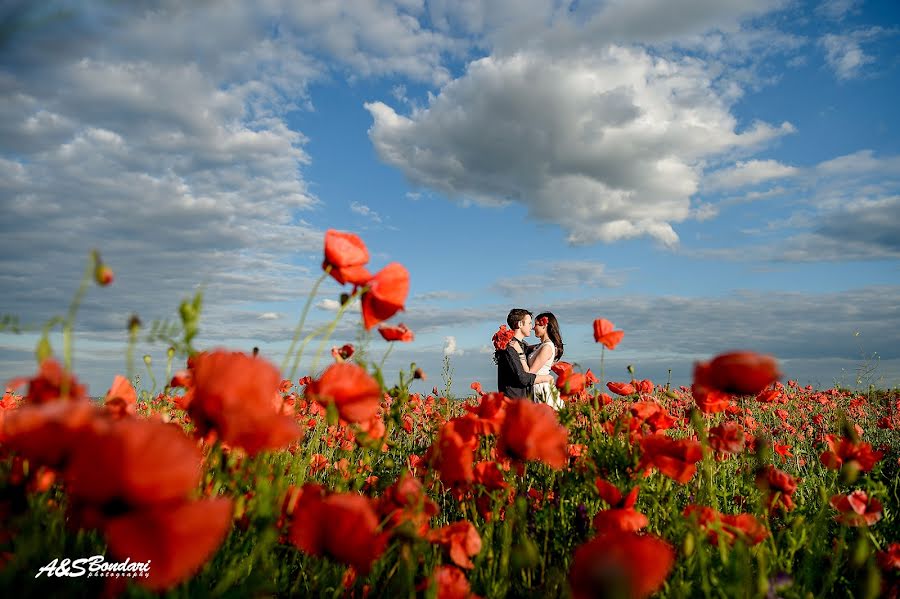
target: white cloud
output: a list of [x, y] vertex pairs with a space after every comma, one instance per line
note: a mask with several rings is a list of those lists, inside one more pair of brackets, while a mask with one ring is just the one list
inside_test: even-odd
[[365, 104], [374, 119], [369, 135], [382, 160], [402, 170], [411, 182], [459, 199], [468, 198], [489, 206], [518, 201], [527, 207], [531, 216], [563, 227], [571, 243], [611, 242], [645, 235], [667, 245], [678, 243], [672, 224], [689, 217], [689, 197], [698, 190], [701, 160], [758, 145], [794, 129], [787, 123], [777, 126], [757, 122], [740, 132], [726, 101], [714, 86], [703, 62], [695, 59], [664, 59], [639, 49], [609, 46], [594, 52], [557, 59], [539, 52], [523, 52], [507, 57], [489, 57], [471, 63], [465, 75], [445, 86], [427, 107], [403, 116], [381, 102]]
[[816, 12], [821, 15], [833, 20], [840, 21], [844, 19], [847, 15], [858, 11], [862, 3], [862, 0], [823, 0], [816, 8]]
[[464, 355], [464, 350], [457, 348], [457, 342], [455, 336], [447, 336], [444, 340], [443, 355], [447, 356], [460, 355]]
[[605, 288], [620, 287], [624, 281], [624, 275], [620, 273], [608, 273], [604, 264], [590, 261], [567, 260], [558, 262], [536, 261], [529, 262], [524, 273], [517, 277], [501, 277], [494, 283], [493, 289], [505, 296], [533, 299], [538, 302], [545, 292], [569, 292], [580, 289]]
[[354, 201], [350, 205], [351, 211], [367, 218], [376, 223], [382, 223], [382, 217], [368, 206]]
[[273, 312], [265, 312], [260, 314], [257, 318], [261, 320], [277, 320], [281, 318], [280, 314]]
[[832, 69], [839, 80], [848, 80], [861, 76], [866, 65], [875, 62], [875, 57], [865, 52], [862, 47], [863, 43], [868, 42], [891, 33], [878, 26], [865, 29], [860, 29], [844, 34], [826, 34], [819, 41], [820, 45], [824, 48], [826, 63]]
[[739, 161], [733, 166], [716, 171], [706, 176], [703, 183], [703, 187], [707, 191], [738, 188], [757, 184], [775, 179], [779, 179], [794, 176], [800, 172], [798, 168], [782, 164], [775, 160], [761, 160]]

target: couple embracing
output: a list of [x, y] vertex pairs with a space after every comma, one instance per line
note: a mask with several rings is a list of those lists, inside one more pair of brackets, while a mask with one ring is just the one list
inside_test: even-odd
[[[510, 311], [507, 318], [509, 339], [504, 348], [502, 342], [495, 345], [496, 349], [495, 356], [498, 367], [498, 390], [511, 398], [528, 398], [539, 403], [546, 403], [556, 410], [563, 406], [559, 392], [551, 375], [551, 367], [563, 355], [563, 345], [556, 316], [549, 312], [544, 312], [535, 317], [528, 310], [517, 308]], [[527, 345], [524, 340], [531, 335], [532, 331], [541, 343]]]

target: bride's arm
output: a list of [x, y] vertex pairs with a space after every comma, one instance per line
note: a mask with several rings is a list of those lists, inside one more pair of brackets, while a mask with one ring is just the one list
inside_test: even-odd
[[530, 365], [523, 365], [523, 368], [525, 368], [526, 372], [534, 373], [538, 372], [551, 356], [551, 353], [555, 351], [552, 345], [542, 345], [538, 351], [532, 352], [529, 357]]

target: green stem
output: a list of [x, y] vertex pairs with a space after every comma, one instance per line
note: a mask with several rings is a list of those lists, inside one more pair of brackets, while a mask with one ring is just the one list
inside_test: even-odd
[[[330, 273], [332, 265], [328, 265], [325, 269], [325, 271], [315, 283], [312, 288], [308, 297], [292, 339], [291, 344], [285, 355], [280, 368], [280, 372], [284, 372], [300, 336], [310, 307], [319, 287], [322, 282]], [[293, 379], [293, 372], [290, 378]]]
[[327, 330], [330, 324], [330, 322], [317, 328], [310, 332], [302, 341], [295, 357], [290, 374], [288, 378], [292, 380], [296, 374], [296, 371], [304, 351], [309, 341], [319, 334]]
[[382, 371], [386, 360], [387, 358], [390, 354], [395, 344], [395, 342], [390, 342], [387, 350], [383, 356], [381, 361], [379, 365], [379, 370]]
[[330, 324], [324, 336], [323, 336], [314, 358], [311, 370], [315, 372], [321, 354], [326, 344], [341, 318], [343, 314], [348, 308], [362, 293], [362, 289], [357, 289], [339, 309], [335, 318]]
[[[80, 284], [70, 305], [66, 318], [63, 322], [63, 350], [65, 370], [71, 373], [73, 361], [73, 341], [72, 336], [75, 316], [89, 284], [90, 284], [94, 270], [96, 266], [94, 257], [92, 257], [86, 268]], [[63, 377], [60, 389], [60, 396], [63, 397], [68, 393], [68, 379]]]
[[605, 350], [605, 346], [601, 346], [601, 351], [600, 374], [600, 382], [601, 387], [604, 383], [604, 366]]

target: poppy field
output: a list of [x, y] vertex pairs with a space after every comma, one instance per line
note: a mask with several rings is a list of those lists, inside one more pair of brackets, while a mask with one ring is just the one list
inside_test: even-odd
[[[95, 252], [67, 316], [49, 325], [38, 343], [36, 371], [9, 382], [0, 405], [0, 590], [25, 596], [226, 597], [899, 597], [900, 586], [900, 392], [893, 390], [814, 389], [783, 378], [774, 357], [711, 346], [708, 360], [696, 364], [690, 388], [632, 377], [607, 381], [602, 368], [604, 354], [627, 342], [628, 334], [600, 315], [591, 325], [597, 345], [596, 364], [557, 363], [553, 369], [565, 405], [561, 410], [490, 391], [495, 381], [472, 381], [468, 397], [409, 392], [411, 382], [429, 376], [414, 365], [400, 373], [385, 373], [372, 357], [414, 338], [414, 332], [398, 322], [409, 290], [409, 272], [396, 262], [372, 273], [366, 244], [352, 233], [327, 231], [322, 271], [309, 300], [326, 280], [341, 286], [341, 306], [332, 322], [306, 331], [307, 302], [280, 365], [263, 353], [194, 347], [203, 305], [200, 294], [180, 304], [178, 325], [151, 332], [170, 347], [164, 389], [135, 389], [132, 376], [117, 375], [103, 398], [90, 397], [72, 361], [75, 314], [89, 287], [114, 284], [114, 271]], [[368, 350], [348, 344], [327, 349], [336, 325], [354, 302], [360, 302], [363, 328], [379, 332]], [[129, 325], [125, 373], [133, 371], [133, 348], [143, 331], [136, 317]], [[62, 328], [63, 347], [58, 357], [46, 334], [53, 325]], [[501, 326], [492, 340], [499, 349], [509, 341], [509, 330]], [[305, 352], [314, 356], [311, 372], [297, 372]]]

